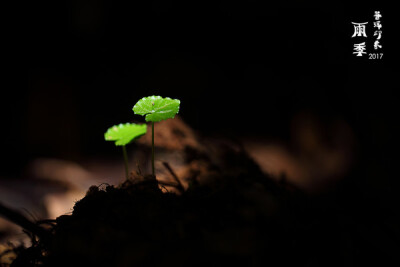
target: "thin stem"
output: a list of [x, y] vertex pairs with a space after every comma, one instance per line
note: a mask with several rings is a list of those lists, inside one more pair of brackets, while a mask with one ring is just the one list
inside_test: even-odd
[[154, 160], [155, 162], [154, 155], [154, 122], [152, 122], [152, 174], [155, 178], [155, 167]]
[[126, 147], [124, 144], [122, 147], [123, 151], [123, 155], [124, 159], [125, 169], [126, 179], [130, 178], [129, 177], [129, 174], [128, 159], [126, 148]]

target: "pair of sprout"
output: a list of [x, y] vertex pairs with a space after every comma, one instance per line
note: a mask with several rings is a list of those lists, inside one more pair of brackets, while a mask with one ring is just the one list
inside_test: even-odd
[[[151, 122], [152, 130], [152, 174], [155, 178], [154, 151], [154, 123], [174, 117], [178, 113], [180, 105], [180, 100], [176, 99], [172, 99], [168, 97], [164, 98], [160, 96], [149, 96], [141, 99], [134, 105], [133, 110], [135, 114], [145, 116], [146, 122]], [[113, 126], [108, 129], [104, 136], [106, 141], [115, 141], [115, 146], [122, 146], [125, 166], [125, 171], [127, 180], [129, 176], [128, 158], [126, 149], [126, 145], [146, 134], [148, 125], [144, 124], [126, 123]]]

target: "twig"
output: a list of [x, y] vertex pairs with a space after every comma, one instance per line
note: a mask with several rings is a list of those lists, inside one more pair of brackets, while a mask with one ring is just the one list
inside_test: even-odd
[[137, 170], [137, 174], [140, 175], [142, 175], [142, 172], [140, 167], [140, 163], [138, 160], [136, 163]]
[[179, 185], [174, 183], [171, 183], [164, 181], [157, 180], [158, 184], [159, 184], [163, 186], [169, 186], [177, 188], [179, 187]]
[[170, 173], [173, 177], [177, 183], [176, 188], [182, 193], [184, 192], [184, 188], [181, 182], [175, 173], [167, 162], [162, 162], [162, 163], [164, 166]]
[[27, 218], [18, 212], [7, 207], [0, 203], [0, 215], [17, 225], [21, 226], [21, 227], [35, 235], [44, 240], [48, 240], [50, 238], [50, 234], [48, 231], [27, 219]]

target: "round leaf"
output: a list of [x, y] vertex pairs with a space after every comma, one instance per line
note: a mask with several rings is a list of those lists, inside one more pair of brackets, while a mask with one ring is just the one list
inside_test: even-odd
[[124, 123], [126, 124], [121, 124], [110, 127], [107, 131], [104, 136], [106, 141], [115, 141], [115, 145], [117, 146], [121, 146], [129, 144], [133, 140], [138, 138], [145, 134], [147, 130], [147, 128], [146, 124], [145, 124]]
[[172, 99], [168, 97], [164, 98], [160, 96], [148, 96], [150, 97], [145, 97], [141, 99], [137, 102], [133, 108], [134, 113], [140, 115], [146, 116], [145, 119], [148, 122], [157, 122], [171, 118], [173, 118], [178, 113], [180, 105], [180, 100], [176, 99]]

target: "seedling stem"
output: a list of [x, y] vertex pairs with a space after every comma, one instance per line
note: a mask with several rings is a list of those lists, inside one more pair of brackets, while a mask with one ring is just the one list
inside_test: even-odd
[[130, 178], [129, 177], [129, 174], [128, 159], [126, 147], [125, 145], [122, 146], [124, 161], [125, 169], [126, 179]]
[[154, 150], [154, 122], [152, 122], [152, 175], [155, 176], [155, 160], [154, 153], [155, 155]]

